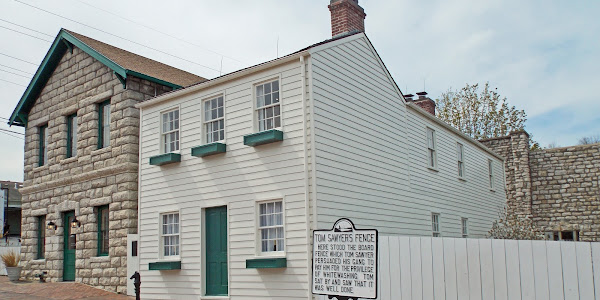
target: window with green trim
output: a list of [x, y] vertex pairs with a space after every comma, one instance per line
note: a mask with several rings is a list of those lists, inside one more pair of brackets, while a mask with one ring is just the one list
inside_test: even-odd
[[108, 233], [109, 225], [109, 208], [107, 204], [106, 206], [102, 206], [98, 207], [97, 212], [98, 234], [98, 251], [97, 256], [107, 256], [109, 252], [109, 231]]
[[48, 160], [47, 154], [48, 138], [48, 125], [44, 125], [39, 127], [39, 153], [38, 166], [42, 166], [47, 164]]
[[110, 145], [110, 100], [109, 100], [99, 104], [99, 114], [98, 131], [99, 129], [98, 136], [98, 149], [104, 148]]
[[45, 257], [45, 229], [46, 217], [44, 216], [40, 216], [38, 217], [37, 218], [37, 250], [37, 259], [44, 259]]
[[73, 157], [77, 156], [77, 116], [78, 115], [74, 114], [72, 115], [67, 117], [67, 158]]

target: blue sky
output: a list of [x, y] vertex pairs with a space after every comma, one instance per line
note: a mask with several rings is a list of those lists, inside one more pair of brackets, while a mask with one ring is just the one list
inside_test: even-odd
[[[600, 20], [600, 1], [538, 1], [492, 0], [487, 1], [455, 0], [436, 1], [358, 0], [367, 13], [366, 33], [403, 92], [414, 93], [425, 89], [434, 99], [449, 88], [459, 89], [467, 83], [483, 83], [487, 81], [514, 105], [528, 113], [527, 130], [544, 146], [553, 143], [563, 146], [575, 144], [580, 137], [600, 134], [600, 103], [597, 90], [600, 82]], [[63, 27], [131, 51], [209, 78], [255, 64], [292, 52], [330, 37], [329, 0], [283, 1], [279, 0], [231, 1], [166, 1], [150, 0], [141, 5], [136, 1], [123, 1], [59, 0], [50, 2], [41, 0], [0, 0], [0, 53], [35, 63], [31, 64], [0, 55], [0, 118], [9, 117], [34, 72], [51, 44], [13, 31], [20, 31], [50, 41]], [[22, 180], [23, 140], [0, 133], [0, 180]], [[195, 62], [195, 65], [96, 30], [91, 26]], [[79, 22], [84, 25], [37, 10], [25, 4], [36, 6]], [[19, 127], [8, 128], [2, 118], [0, 128], [23, 132]], [[6, 21], [45, 33], [49, 36], [13, 25]]]

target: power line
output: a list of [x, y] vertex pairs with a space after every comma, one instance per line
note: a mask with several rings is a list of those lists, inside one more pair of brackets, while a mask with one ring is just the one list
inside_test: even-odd
[[16, 57], [12, 56], [2, 53], [0, 53], [0, 55], [3, 55], [20, 61], [31, 64], [37, 66], [39, 65], [36, 63], [30, 62]]
[[11, 22], [0, 18], [0, 21], [2, 21], [19, 27], [42, 34], [50, 37], [54, 37], [54, 36], [43, 32], [20, 25], [16, 23]]
[[28, 87], [25, 85], [24, 85], [10, 81], [2, 79], [0, 79], [0, 81], [2, 81], [13, 84], [24, 87]]
[[244, 62], [229, 56], [227, 56], [215, 51], [193, 43], [168, 33], [164, 32], [127, 18], [112, 12], [104, 9], [85, 2], [80, 0], [75, 0], [83, 4], [97, 9], [127, 21], [141, 26], [151, 30], [172, 38], [177, 40], [199, 48], [212, 53], [225, 57], [243, 64], [247, 64]]
[[26, 135], [23, 133], [18, 132], [5, 129], [0, 128], [0, 131], [8, 132], [10, 133], [22, 135]]
[[12, 137], [17, 138], [23, 140], [25, 139], [22, 137], [21, 137], [7, 133], [0, 130], [0, 133], [2, 133]]
[[25, 71], [23, 71], [19, 69], [8, 66], [1, 64], [0, 65], [0, 66], [14, 70], [28, 74], [33, 75], [34, 75], [33, 73]]
[[53, 42], [33, 35], [32, 35], [19, 31], [12, 29], [11, 28], [0, 25], [0, 28], [2, 28], [18, 33], [31, 37], [44, 41], [51, 43]]
[[28, 76], [20, 74], [5, 70], [1, 69], [0, 70], [1, 71], [15, 75], [20, 76], [25, 78], [29, 78], [31, 76]]
[[219, 72], [219, 70], [198, 63], [178, 56], [169, 53], [134, 41], [114, 34], [98, 28], [91, 26], [58, 14], [49, 11], [35, 6], [21, 1], [19, 0], [15, 0], [15, 2], [22, 4], [58, 17], [62, 18], [81, 25], [101, 32], [132, 43], [158, 52], [169, 56], [183, 60], [214, 71]]

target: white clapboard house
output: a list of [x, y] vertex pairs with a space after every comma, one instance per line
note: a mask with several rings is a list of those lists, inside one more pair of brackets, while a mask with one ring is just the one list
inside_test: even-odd
[[[289, 55], [153, 98], [137, 105], [141, 110], [139, 192], [139, 268], [142, 280], [142, 299], [311, 299], [311, 253], [312, 229], [329, 229], [338, 218], [350, 218], [358, 228], [376, 228], [380, 235], [442, 236], [447, 237], [484, 237], [506, 200], [502, 159], [479, 143], [455, 130], [432, 115], [433, 101], [423, 96], [415, 100], [404, 97], [364, 32], [364, 13], [355, 0], [338, 0], [331, 3], [334, 37]], [[338, 13], [362, 21], [336, 24]]]

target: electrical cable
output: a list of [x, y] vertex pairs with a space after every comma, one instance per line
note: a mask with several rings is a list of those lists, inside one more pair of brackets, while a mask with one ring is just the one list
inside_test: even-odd
[[34, 75], [35, 74], [30, 72], [19, 70], [21, 69], [14, 68], [6, 65], [0, 64], [0, 66], [11, 69], [17, 71], [25, 73], [30, 75]]
[[20, 74], [5, 70], [1, 69], [0, 70], [1, 71], [5, 72], [15, 75], [20, 76], [26, 78], [30, 78], [30, 76], [28, 76]]
[[10, 81], [2, 79], [0, 79], [0, 81], [2, 81], [13, 84], [18, 85], [23, 87], [27, 87], [28, 86], [24, 85]]
[[91, 26], [75, 20], [69, 18], [35, 6], [18, 0], [13, 0], [16, 2], [50, 14], [70, 21], [81, 25], [101, 32], [115, 37], [129, 42], [155, 51], [172, 57], [177, 58], [190, 63], [212, 70], [216, 72], [220, 72], [220, 71], [211, 67], [180, 57], [169, 53], [134, 41], [114, 34], [104, 30]]
[[16, 136], [5, 132], [1, 130], [0, 129], [0, 133], [2, 133], [12, 137], [17, 138], [23, 140], [25, 139], [22, 137]]
[[44, 41], [51, 43], [53, 42], [42, 38], [37, 37], [33, 35], [28, 34], [23, 32], [12, 29], [11, 28], [0, 25], [0, 28], [2, 28], [18, 33], [31, 37]]
[[20, 25], [19, 24], [8, 21], [1, 18], [0, 17], [0, 21], [2, 21], [19, 27], [42, 34], [50, 37], [54, 37], [54, 36], [43, 32]]
[[23, 133], [18, 132], [5, 129], [0, 128], [0, 131], [4, 131], [6, 132], [22, 135], [26, 135]]
[[2, 53], [0, 53], [0, 55], [3, 55], [20, 61], [30, 64], [37, 66], [39, 65], [37, 63], [33, 63], [16, 57], [12, 56]]

